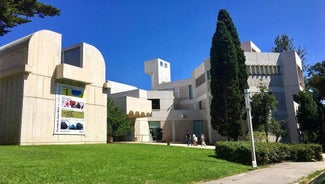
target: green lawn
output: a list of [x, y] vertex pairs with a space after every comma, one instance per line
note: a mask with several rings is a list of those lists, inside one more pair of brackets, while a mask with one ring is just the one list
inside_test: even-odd
[[41, 146], [0, 146], [0, 183], [120, 183], [144, 183], [148, 184], [155, 183], [190, 183], [211, 180], [248, 171], [251, 167], [216, 159], [214, 156], [214, 150], [202, 149], [196, 149], [184, 147], [178, 147], [163, 145], [129, 144], [116, 144], [78, 145], [63, 145]]

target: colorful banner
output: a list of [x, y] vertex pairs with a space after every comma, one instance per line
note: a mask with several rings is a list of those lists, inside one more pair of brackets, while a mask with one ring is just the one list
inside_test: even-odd
[[56, 107], [55, 134], [85, 134], [85, 107], [84, 92], [84, 88], [76, 87], [63, 84], [57, 84]]

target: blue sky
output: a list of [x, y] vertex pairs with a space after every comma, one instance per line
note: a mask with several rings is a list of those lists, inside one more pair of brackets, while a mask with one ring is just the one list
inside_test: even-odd
[[209, 57], [212, 37], [215, 31], [218, 11], [225, 8], [232, 18], [242, 42], [251, 40], [264, 52], [269, 52], [274, 44], [275, 37], [279, 34], [287, 34], [293, 39], [296, 46], [301, 46], [307, 50], [308, 65], [325, 60], [325, 0], [247, 0], [243, 1], [233, 0], [67, 0], [63, 1], [57, 0], [40, 0], [40, 2], [53, 5], [61, 10], [61, 15], [56, 17], [48, 17], [44, 19], [36, 18], [30, 23], [14, 27], [10, 33], [0, 38], [0, 46], [42, 29], [48, 29], [62, 34], [63, 48], [82, 42], [93, 45], [100, 50], [106, 61], [106, 79], [128, 84], [144, 89], [150, 89], [150, 77], [144, 73], [144, 61], [156, 58], [161, 58], [171, 63], [171, 70], [172, 80], [189, 78], [193, 69], [199, 65], [204, 59]]

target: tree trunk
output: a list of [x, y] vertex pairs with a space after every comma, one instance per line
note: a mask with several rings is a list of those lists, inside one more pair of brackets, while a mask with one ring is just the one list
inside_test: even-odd
[[114, 142], [113, 137], [114, 136], [107, 135], [107, 143], [113, 143]]

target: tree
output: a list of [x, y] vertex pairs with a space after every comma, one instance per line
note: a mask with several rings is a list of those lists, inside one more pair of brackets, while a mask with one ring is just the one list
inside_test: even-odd
[[117, 106], [116, 106], [111, 98], [108, 98], [107, 103], [107, 132], [108, 136], [112, 137], [116, 137], [121, 136], [127, 134], [130, 129], [129, 120], [126, 114], [122, 114]]
[[319, 126], [317, 139], [317, 143], [318, 143], [322, 144], [323, 148], [324, 151], [325, 149], [325, 105], [322, 103], [317, 103], [318, 107], [318, 118]]
[[282, 35], [277, 35], [274, 41], [275, 47], [272, 47], [272, 52], [276, 52], [281, 53], [285, 51], [290, 51], [295, 50], [294, 44], [293, 43], [293, 39], [291, 39], [287, 36], [289, 35], [284, 34]]
[[[241, 44], [237, 31], [229, 14], [226, 10], [220, 10], [218, 17], [218, 20], [222, 20], [225, 24], [227, 28], [228, 32], [229, 31], [237, 53], [237, 57], [238, 73], [237, 72], [238, 78], [238, 85], [239, 91], [240, 97], [239, 95], [240, 101], [240, 112], [242, 112], [243, 113], [239, 115], [238, 114], [239, 118], [236, 123], [237, 124], [241, 126], [247, 121], [246, 120], [246, 116], [245, 97], [244, 90], [248, 88], [248, 85], [247, 80], [249, 75], [248, 74], [247, 67], [245, 63], [246, 59], [244, 53], [244, 52], [241, 48]], [[237, 129], [234, 133], [236, 134], [241, 132], [236, 132], [238, 131]], [[241, 127], [240, 127], [239, 131], [242, 131]]]
[[287, 133], [285, 125], [285, 121], [284, 120], [278, 121], [273, 118], [271, 118], [269, 122], [269, 132], [276, 136], [276, 142], [278, 142], [279, 138], [282, 137], [286, 136]]
[[272, 52], [276, 52], [281, 53], [285, 51], [296, 51], [300, 58], [301, 58], [303, 66], [303, 68], [306, 68], [305, 64], [307, 59], [306, 56], [307, 53], [305, 49], [300, 47], [300, 45], [297, 50], [296, 47], [294, 45], [293, 39], [289, 38], [289, 36], [285, 34], [281, 34], [283, 35], [277, 35], [274, 41], [275, 46], [271, 48]]
[[313, 92], [314, 96], [318, 102], [325, 100], [325, 61], [324, 61], [317, 63], [309, 68], [308, 72], [308, 76], [307, 85], [311, 90]]
[[325, 61], [322, 61], [315, 64], [308, 69], [308, 75], [306, 85], [307, 89], [304, 91], [297, 94], [294, 99], [299, 105], [296, 117], [300, 126], [301, 131], [303, 136], [302, 140], [305, 142], [318, 143], [322, 144], [325, 150], [325, 107], [324, 103], [325, 97]]
[[303, 141], [311, 143], [315, 143], [317, 138], [317, 132], [320, 127], [319, 123], [318, 122], [318, 112], [317, 105], [313, 98], [313, 95], [307, 90], [303, 91], [300, 91], [296, 96], [295, 94], [294, 99], [299, 105], [296, 116], [301, 130], [303, 134]]
[[317, 143], [321, 143], [322, 144], [324, 149], [325, 149], [325, 104], [324, 106], [325, 98], [325, 61], [323, 61], [317, 63], [309, 68], [308, 73], [307, 86], [309, 90], [313, 95], [313, 97], [317, 105], [318, 112], [318, 116], [317, 120], [319, 123], [317, 130], [318, 131], [317, 136]]
[[47, 16], [55, 16], [60, 14], [60, 10], [52, 6], [41, 3], [36, 0], [0, 0], [0, 36], [2, 36], [10, 32], [10, 28], [12, 28], [18, 25], [26, 23], [31, 22], [31, 18], [37, 15], [39, 16], [37, 17], [43, 18]]
[[[244, 84], [242, 82], [245, 80], [239, 80], [240, 77], [244, 77], [240, 73], [247, 73], [246, 66], [243, 72], [242, 61], [245, 57], [239, 53], [240, 51], [240, 44], [236, 30], [229, 15], [226, 10], [220, 10], [218, 16], [217, 27], [212, 40], [212, 44], [210, 52], [211, 74], [211, 84], [210, 82], [212, 96], [211, 105], [211, 126], [218, 131], [222, 136], [226, 136], [228, 140], [233, 139], [238, 141], [238, 137], [242, 135], [243, 113], [245, 103], [244, 94], [244, 89], [247, 85], [247, 77]], [[238, 60], [242, 63], [239, 64]]]
[[[244, 89], [247, 89], [248, 87], [247, 78], [248, 80], [248, 74], [247, 67], [245, 63], [246, 59], [244, 53], [244, 52], [241, 48], [241, 43], [236, 29], [229, 14], [224, 10], [222, 10], [219, 12], [218, 19], [220, 19], [226, 24], [227, 28], [227, 29], [230, 33], [235, 47], [236, 47], [237, 57], [237, 61], [239, 69], [238, 77], [239, 79], [239, 86], [240, 92], [244, 97]], [[243, 102], [242, 103], [243, 108], [245, 108], [245, 98], [242, 98]]]
[[312, 66], [308, 69], [307, 88], [312, 94], [313, 98], [316, 101], [318, 113], [317, 118], [318, 125], [317, 130], [317, 135], [316, 139], [317, 143], [322, 143], [325, 150], [325, 104], [324, 106], [325, 98], [325, 61], [321, 61], [323, 62], [319, 62]]
[[269, 123], [270, 119], [272, 110], [275, 110], [275, 107], [277, 103], [275, 96], [267, 91], [267, 87], [262, 85], [259, 86], [260, 90], [260, 93], [257, 93], [252, 96], [251, 106], [252, 108], [251, 112], [252, 114], [252, 119], [253, 129], [256, 130], [261, 129], [265, 132], [266, 138], [268, 141]]

